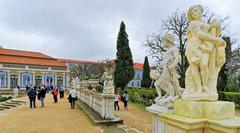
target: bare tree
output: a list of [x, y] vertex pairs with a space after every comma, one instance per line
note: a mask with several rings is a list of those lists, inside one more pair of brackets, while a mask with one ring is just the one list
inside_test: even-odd
[[80, 80], [89, 79], [100, 79], [100, 78], [102, 75], [104, 71], [104, 67], [108, 66], [107, 65], [106, 61], [99, 61], [97, 62], [81, 63], [79, 63], [71, 64], [70, 69], [70, 77], [79, 77]]

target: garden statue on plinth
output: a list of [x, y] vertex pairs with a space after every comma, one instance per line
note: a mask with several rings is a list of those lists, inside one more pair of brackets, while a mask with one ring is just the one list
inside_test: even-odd
[[114, 90], [113, 77], [113, 69], [112, 68], [108, 68], [106, 67], [103, 75], [102, 78], [104, 80], [103, 91], [104, 94], [114, 94]]
[[218, 74], [221, 68], [225, 62], [225, 51], [226, 43], [220, 36], [221, 27], [214, 21], [210, 24], [204, 22], [203, 23], [201, 19], [203, 15], [203, 9], [201, 5], [191, 6], [188, 12], [189, 27], [187, 33], [186, 56], [189, 63], [189, 67], [187, 68], [185, 76], [186, 78], [185, 80], [186, 88], [183, 94], [183, 99], [196, 100], [218, 100], [217, 87], [216, 89]]
[[80, 87], [80, 81], [78, 77], [76, 77], [72, 79], [71, 82], [71, 86], [75, 88], [75, 89], [79, 89]]
[[[174, 44], [175, 39], [173, 35], [169, 34], [167, 34], [163, 36], [161, 40], [162, 40], [163, 46], [168, 50], [164, 53], [163, 58], [163, 60], [159, 67], [158, 66], [157, 70], [151, 70], [150, 75], [153, 80], [156, 80], [154, 84], [156, 88], [158, 95], [155, 100], [157, 106], [164, 106], [168, 108], [173, 108], [173, 100], [181, 98], [182, 94], [182, 90], [180, 86], [179, 85], [178, 78], [181, 77], [177, 74], [176, 69], [177, 66], [180, 59], [178, 47], [177, 49]], [[163, 97], [161, 92], [162, 90], [167, 93], [164, 96]]]

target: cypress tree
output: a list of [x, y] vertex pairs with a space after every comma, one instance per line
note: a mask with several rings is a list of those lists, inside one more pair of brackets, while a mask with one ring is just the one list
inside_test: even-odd
[[127, 34], [125, 30], [125, 25], [123, 21], [122, 20], [120, 27], [120, 28], [117, 39], [117, 50], [115, 64], [116, 64], [114, 78], [114, 82], [115, 88], [121, 88], [123, 91], [125, 87], [133, 78], [134, 76], [134, 71], [132, 55], [129, 45], [128, 35]]
[[149, 65], [148, 58], [149, 57], [145, 56], [143, 70], [143, 74], [141, 82], [141, 87], [144, 87], [149, 88], [151, 85], [152, 79], [151, 81], [150, 74], [150, 69]]
[[222, 37], [222, 38], [226, 43], [225, 53], [226, 55], [226, 63], [222, 66], [218, 76], [217, 86], [217, 90], [220, 91], [224, 91], [226, 86], [227, 86], [227, 82], [228, 76], [227, 78], [228, 69], [226, 64], [228, 63], [230, 59], [232, 54], [231, 47], [232, 43], [231, 45], [231, 38], [229, 37]]

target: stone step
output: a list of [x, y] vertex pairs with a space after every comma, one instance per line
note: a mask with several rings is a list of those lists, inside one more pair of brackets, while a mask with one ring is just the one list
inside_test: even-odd
[[3, 103], [0, 105], [11, 107], [16, 107], [18, 106], [10, 104], [4, 103]]
[[21, 105], [23, 103], [14, 102], [9, 101], [5, 102], [5, 103], [13, 105]]
[[10, 107], [6, 106], [0, 105], [0, 109], [10, 109]]
[[20, 100], [12, 100], [14, 99], [10, 100], [10, 102], [21, 103], [26, 103], [26, 101]]

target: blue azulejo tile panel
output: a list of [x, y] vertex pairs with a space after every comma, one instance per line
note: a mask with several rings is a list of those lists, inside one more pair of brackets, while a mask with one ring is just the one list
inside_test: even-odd
[[33, 85], [33, 74], [32, 73], [24, 72], [26, 73], [21, 73], [21, 87], [26, 87], [28, 84], [28, 86]]
[[7, 78], [8, 80], [7, 75], [8, 77], [7, 73], [8, 72], [0, 71], [0, 88], [7, 88], [8, 86], [8, 81]]

